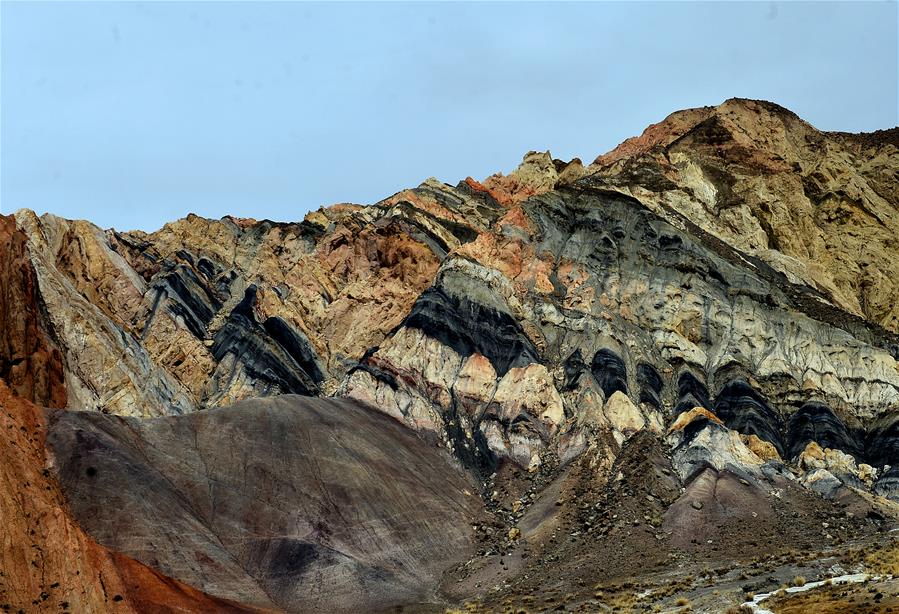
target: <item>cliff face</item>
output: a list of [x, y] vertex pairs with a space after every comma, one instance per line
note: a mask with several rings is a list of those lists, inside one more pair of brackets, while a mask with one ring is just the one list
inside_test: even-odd
[[27, 236], [17, 228], [12, 217], [0, 216], [0, 252], [4, 256], [0, 264], [0, 380], [5, 381], [15, 394], [23, 398], [47, 407], [65, 407], [67, 401], [62, 358], [60, 352], [48, 334], [35, 274], [26, 247]]
[[899, 212], [897, 208], [899, 169], [899, 128], [862, 135], [819, 132], [792, 112], [771, 103], [734, 99], [716, 107], [677, 112], [597, 159], [589, 169], [607, 183], [634, 196], [653, 210], [673, 209], [737, 249], [758, 257], [792, 279], [813, 286], [835, 305], [895, 333], [899, 332], [899, 308], [895, 299], [899, 288]]
[[[531, 151], [515, 172], [449, 186], [432, 179], [368, 207], [341, 204], [311, 213], [300, 223], [187, 217], [152, 233], [115, 231], [22, 210], [0, 226], [3, 250], [0, 375], [17, 393], [43, 405], [120, 415], [50, 413], [52, 454], [75, 515], [99, 542], [220, 598], [291, 610], [325, 602], [304, 583], [288, 589], [278, 569], [296, 563], [306, 577], [347, 583], [355, 591], [423, 600], [444, 568], [429, 565], [429, 514], [454, 528], [442, 557], [465, 556], [477, 542], [486, 559], [454, 575], [456, 597], [477, 594], [494, 574], [528, 587], [542, 572], [508, 553], [534, 547], [545, 561], [567, 560], [577, 574], [585, 561], [550, 537], [573, 523], [591, 539], [592, 564], [627, 570], [612, 546], [667, 557], [666, 547], [701, 551], [707, 541], [736, 553], [778, 546], [778, 531], [820, 546], [820, 517], [852, 509], [841, 535], [867, 535], [874, 522], [893, 523], [899, 491], [899, 156], [896, 129], [867, 135], [822, 133], [776, 104], [734, 99], [719, 106], [678, 112], [586, 166]], [[403, 515], [417, 528], [407, 552], [389, 524], [361, 541], [348, 524], [339, 538], [325, 536], [348, 521], [325, 508], [266, 511], [265, 528], [250, 526], [259, 502], [282, 490], [320, 492], [323, 501], [366, 501], [367, 525]], [[416, 455], [431, 459], [420, 484], [407, 486], [423, 502], [442, 476], [452, 481], [452, 511], [424, 506], [419, 513], [396, 496], [381, 499], [364, 489], [396, 479], [398, 467], [417, 466]], [[366, 478], [346, 468], [358, 492], [304, 470], [314, 457], [336, 465], [378, 467]], [[128, 531], [107, 511], [138, 502], [171, 511], [159, 525], [149, 517]], [[431, 452], [368, 425], [366, 406], [417, 431]], [[321, 428], [351, 437], [352, 462], [330, 447], [293, 456], [288, 450], [316, 445]], [[344, 398], [340, 401], [292, 401], [299, 418], [271, 399], [208, 412], [245, 399], [286, 394]], [[197, 561], [185, 562], [173, 544], [186, 526], [199, 536]], [[95, 452], [109, 481], [98, 492], [81, 465]], [[619, 524], [628, 516], [654, 520], [645, 544]], [[267, 447], [286, 458], [268, 463], [223, 450], [262, 453]], [[341, 608], [395, 606], [396, 600], [353, 601], [353, 591]], [[143, 486], [174, 473], [178, 476], [147, 496]], [[596, 508], [593, 519], [572, 502], [579, 498]], [[319, 424], [330, 411], [350, 422]], [[627, 498], [642, 488], [648, 497], [638, 506]], [[239, 535], [250, 532], [258, 542], [251, 549]], [[287, 530], [298, 519], [315, 530]], [[510, 555], [496, 568], [489, 553]], [[729, 519], [739, 517], [745, 531], [734, 531]], [[224, 483], [240, 495], [214, 493]], [[457, 528], [478, 526], [476, 539]], [[285, 533], [303, 544], [276, 542]], [[465, 489], [482, 496], [472, 507]], [[180, 470], [169, 463], [185, 454]]]

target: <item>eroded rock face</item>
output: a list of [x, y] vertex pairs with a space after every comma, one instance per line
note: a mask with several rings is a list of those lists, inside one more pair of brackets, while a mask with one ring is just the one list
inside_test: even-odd
[[434, 598], [440, 573], [472, 548], [472, 523], [479, 520], [481, 504], [475, 488], [442, 452], [422, 441], [395, 420], [352, 402], [282, 395], [272, 399], [245, 401], [229, 408], [149, 420], [108, 416], [95, 412], [50, 412], [48, 444], [74, 516], [103, 546], [119, 551], [212, 595], [262, 608], [282, 609], [289, 612], [366, 611]]
[[[785, 424], [804, 403], [823, 403], [853, 429], [897, 406], [899, 338], [882, 294], [894, 298], [896, 206], [889, 170], [899, 154], [889, 135], [865, 139], [821, 133], [781, 108], [757, 101], [731, 100], [718, 107], [679, 112], [588, 166], [556, 161], [547, 153], [529, 153], [514, 173], [450, 186], [431, 180], [368, 207], [340, 205], [314, 212], [297, 225], [229, 218], [209, 221], [192, 215], [152, 233], [103, 231], [89, 224], [18, 213], [50, 326], [63, 354], [69, 406], [122, 414], [163, 415], [228, 404], [243, 398], [290, 393], [325, 395], [351, 389], [368, 398], [383, 397], [392, 371], [378, 354], [401, 329], [417, 329], [464, 359], [477, 354], [488, 359], [498, 381], [511, 369], [543, 363], [559, 396], [583, 374], [597, 381], [605, 402], [616, 390], [663, 413], [700, 406], [716, 409], [725, 422], [770, 441], [782, 456], [790, 443]], [[431, 399], [429, 407], [413, 402], [417, 420], [441, 440], [447, 435], [443, 415], [456, 415], [448, 395], [410, 387], [396, 381], [400, 399]], [[862, 217], [824, 214], [834, 207], [858, 212]], [[770, 400], [750, 417], [753, 395]], [[471, 447], [482, 417], [471, 414]], [[360, 369], [373, 377], [363, 393]], [[565, 421], [577, 413], [562, 400]], [[809, 186], [814, 182], [827, 193], [819, 198]]]
[[445, 254], [474, 238], [500, 209], [488, 195], [449, 187], [431, 180], [416, 189], [404, 191], [369, 208], [345, 204], [312, 213], [300, 224], [283, 224], [226, 218], [216, 221], [192, 216], [167, 225], [155, 233], [102, 231], [90, 224], [20, 211], [15, 220], [28, 239], [27, 249], [35, 270], [41, 298], [63, 351], [70, 406], [126, 415], [164, 415], [231, 403], [242, 398], [290, 393], [323, 394], [330, 392], [363, 355], [408, 316], [415, 299], [427, 288]]
[[[896, 130], [866, 136], [821, 133], [781, 107], [760, 101], [732, 100], [719, 106], [678, 112], [585, 167], [531, 151], [515, 172], [450, 186], [431, 179], [368, 207], [343, 203], [311, 213], [300, 223], [186, 217], [153, 233], [104, 231], [88, 223], [21, 211], [0, 226], [0, 321], [0, 375], [20, 394], [46, 405], [98, 411], [82, 414], [52, 413], [52, 442], [73, 511], [98, 541], [219, 598], [287, 610], [377, 608], [439, 599], [430, 593], [444, 569], [434, 561], [470, 552], [469, 520], [484, 512], [493, 520], [478, 526], [483, 557], [546, 538], [577, 518], [578, 534], [630, 540], [650, 553], [669, 536], [677, 548], [701, 550], [706, 523], [728, 548], [742, 548], [751, 532], [775, 541], [793, 506], [823, 514], [848, 504], [865, 517], [892, 518], [899, 495], [899, 193]], [[602, 510], [609, 529], [562, 495], [591, 498], [633, 516], [626, 529], [611, 508]], [[485, 573], [490, 583], [527, 566], [521, 560]], [[126, 506], [141, 518], [132, 528], [112, 512]], [[648, 487], [644, 509], [634, 503], [636, 484]], [[632, 523], [650, 522], [649, 534], [634, 538]], [[340, 599], [316, 587], [347, 586]], [[353, 518], [334, 510], [362, 501]], [[360, 537], [354, 521], [376, 528]], [[183, 555], [180, 539], [201, 555]], [[547, 544], [552, 557], [571, 554]], [[732, 518], [752, 530], [734, 531]], [[452, 591], [481, 589], [464, 583]]]
[[40, 405], [51, 407], [64, 407], [67, 403], [62, 355], [49, 335], [40, 305], [36, 277], [27, 252], [26, 235], [17, 229], [13, 218], [0, 215], [0, 297], [0, 380], [5, 381], [15, 394]]
[[[312, 213], [298, 225], [230, 218], [215, 221], [189, 216], [153, 233], [102, 231], [89, 224], [20, 212], [17, 217], [51, 333], [62, 353], [69, 406], [145, 416], [183, 413], [254, 397], [283, 394], [344, 395], [366, 400], [451, 449], [466, 467], [488, 475], [502, 458], [529, 468], [587, 446], [582, 419], [620, 393], [632, 402], [640, 419], [660, 433], [678, 413], [698, 406], [714, 410], [725, 425], [772, 445], [778, 456], [790, 460], [812, 439], [883, 466], [890, 460], [870, 458], [867, 425], [899, 408], [899, 341], [889, 312], [851, 270], [893, 279], [896, 204], [888, 170], [897, 153], [890, 138], [861, 139], [820, 133], [783, 109], [765, 103], [733, 100], [718, 107], [679, 112], [585, 168], [531, 151], [513, 174], [450, 186], [431, 180], [368, 207], [339, 205]], [[812, 182], [825, 183], [834, 207], [848, 198], [880, 220], [876, 225], [822, 214], [829, 207], [808, 194]], [[621, 444], [637, 423], [620, 430], [603, 414], [602, 426]], [[862, 251], [849, 226], [871, 229]], [[889, 281], [878, 292], [897, 294]]]
[[[672, 225], [629, 198], [593, 187], [587, 178], [573, 187], [534, 197], [519, 207], [517, 215], [500, 218], [491, 234], [486, 232], [445, 259], [433, 286], [420, 297], [406, 321], [366, 357], [340, 391], [362, 399], [384, 399], [383, 409], [430, 433], [465, 459], [471, 450], [484, 451], [478, 432], [484, 434], [491, 454], [477, 465], [490, 467], [491, 458], [509, 458], [526, 468], [534, 455], [558, 454], [562, 440], [589, 410], [567, 391], [594, 385], [601, 407], [614, 395], [626, 395], [646, 423], [655, 422], [657, 431], [677, 412], [697, 406], [713, 409], [726, 426], [772, 445], [777, 457], [790, 459], [788, 446], [812, 436], [847, 444], [853, 440], [838, 413], [863, 430], [873, 417], [894, 413], [899, 401], [899, 374], [888, 338], [847, 331], [804, 311], [806, 305], [795, 297], [806, 291], [766, 268], [752, 264], [736, 251]], [[491, 362], [483, 377], [497, 377], [496, 391], [485, 381], [483, 391], [501, 410], [469, 412], [465, 429], [449, 436], [459, 405], [454, 392], [463, 359], [476, 354]], [[514, 400], [497, 392], [508, 373], [530, 362], [543, 365], [552, 376], [552, 386], [533, 387]], [[792, 416], [806, 404], [800, 416], [809, 416], [815, 404], [827, 406], [834, 419], [809, 429]], [[546, 408], [557, 406], [563, 401], [554, 429], [540, 425]], [[422, 355], [439, 356], [440, 378], [427, 375], [436, 368]], [[524, 397], [535, 398], [527, 412], [517, 411]], [[513, 453], [509, 433], [516, 433], [520, 450]], [[848, 452], [866, 458], [863, 450], [853, 446]], [[638, 430], [629, 418], [626, 431]], [[411, 330], [420, 341], [408, 343]]]
[[899, 163], [896, 129], [871, 136], [821, 133], [792, 113], [771, 103], [734, 99], [715, 107], [677, 112], [597, 160], [589, 167], [608, 183], [631, 194], [654, 209], [676, 211], [729, 244], [821, 292], [831, 303], [894, 332], [899, 332], [899, 313], [895, 298], [899, 289], [899, 263], [894, 256], [899, 248], [899, 212], [896, 207], [895, 169]]

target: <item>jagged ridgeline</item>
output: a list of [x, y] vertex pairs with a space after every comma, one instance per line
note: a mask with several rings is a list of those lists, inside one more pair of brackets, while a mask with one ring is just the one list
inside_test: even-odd
[[[49, 437], [75, 512], [99, 541], [217, 597], [262, 607], [301, 609], [303, 603], [325, 604], [304, 583], [288, 589], [279, 566], [293, 560], [291, 573], [351, 583], [344, 607], [385, 606], [422, 598], [441, 571], [425, 561], [430, 538], [416, 532], [399, 568], [353, 542], [327, 539], [334, 512], [304, 511], [311, 536], [276, 543], [268, 536], [248, 549], [216, 542], [215, 504], [193, 498], [201, 481], [229, 482], [207, 467], [181, 484], [195, 503], [177, 526], [201, 522], [203, 561], [184, 565], [173, 549], [153, 564], [139, 544], [169, 533], [164, 523], [130, 538], [89, 504], [98, 492], [82, 480], [87, 464], [112, 478], [121, 505], [137, 495], [123, 471], [134, 471], [143, 485], [165, 460], [134, 457], [142, 442], [155, 448], [206, 437], [210, 445], [263, 446], [260, 433], [317, 428], [329, 412], [356, 412], [373, 439], [365, 458], [379, 467], [378, 480], [392, 480], [385, 449], [417, 450], [379, 416], [389, 415], [450, 456], [433, 458], [417, 487], [430, 489], [442, 470], [457, 481], [446, 520], [479, 526], [481, 513], [500, 519], [501, 529], [455, 531], [442, 556], [463, 558], [483, 543], [527, 539], [539, 544], [567, 488], [604, 495], [597, 505], [630, 507], [610, 485], [616, 476], [644, 476], [653, 494], [645, 514], [670, 541], [653, 548], [703, 548], [714, 541], [748, 553], [747, 534], [777, 541], [776, 518], [791, 511], [769, 501], [772, 488], [801, 510], [855, 505], [857, 521], [889, 518], [899, 494], [899, 138], [897, 129], [862, 135], [821, 132], [772, 103], [735, 99], [718, 106], [678, 112], [588, 165], [531, 152], [514, 173], [449, 185], [431, 179], [370, 206], [343, 204], [317, 210], [298, 223], [187, 216], [152, 233], [116, 231], [23, 210], [2, 221], [7, 250], [0, 373], [14, 392], [41, 405], [141, 418], [194, 414], [249, 399], [293, 394], [344, 399], [241, 406], [238, 414], [215, 418], [219, 428], [248, 434], [223, 442], [197, 416], [143, 426], [109, 417], [50, 414]], [[222, 561], [228, 551], [232, 587], [224, 589], [209, 561]], [[191, 467], [210, 454], [200, 443], [185, 444]], [[280, 415], [292, 403], [314, 413], [306, 422]], [[464, 574], [456, 579], [457, 597], [478, 592]], [[270, 443], [279, 455], [303, 443], [292, 437]], [[372, 603], [351, 595], [377, 584]], [[813, 514], [792, 523], [798, 541]], [[303, 476], [290, 484], [287, 502], [303, 489]], [[92, 457], [97, 449], [114, 451], [118, 462]], [[729, 533], [734, 517], [744, 524], [746, 535]], [[379, 539], [403, 541], [393, 525]], [[728, 505], [714, 504], [717, 491], [731, 493]], [[576, 481], [588, 463], [590, 486]], [[632, 539], [609, 530], [593, 537]], [[846, 526], [862, 536], [868, 525]], [[524, 574], [528, 562], [505, 575]], [[352, 429], [344, 420], [328, 428]]]

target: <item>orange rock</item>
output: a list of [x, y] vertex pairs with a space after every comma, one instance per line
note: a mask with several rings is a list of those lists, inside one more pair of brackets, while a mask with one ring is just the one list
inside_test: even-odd
[[816, 441], [811, 441], [800, 454], [798, 459], [800, 466], [807, 470], [821, 469], [826, 467], [825, 452]]
[[17, 395], [45, 406], [61, 408], [66, 406], [67, 397], [61, 353], [50, 340], [40, 311], [36, 277], [33, 267], [28, 257], [25, 234], [17, 229], [14, 218], [10, 216], [0, 216], [0, 380], [4, 380]]
[[506, 226], [511, 226], [520, 229], [531, 235], [537, 231], [533, 223], [527, 215], [522, 207], [517, 206], [512, 208], [497, 222], [497, 226], [501, 229]]
[[754, 434], [748, 435], [741, 435], [741, 438], [751, 451], [764, 460], [776, 460], [780, 462], [781, 458], [774, 445], [761, 439]]
[[511, 206], [524, 201], [533, 196], [550, 191], [555, 187], [559, 179], [559, 174], [551, 157], [548, 152], [530, 152], [524, 156], [522, 162], [517, 169], [508, 175], [496, 174], [489, 177], [482, 184], [493, 197], [500, 203], [507, 206]]
[[686, 412], [681, 413], [674, 422], [669, 429], [669, 433], [684, 429], [688, 424], [701, 417], [705, 418], [720, 425], [724, 426], [724, 424], [713, 412], [701, 407], [696, 407]]

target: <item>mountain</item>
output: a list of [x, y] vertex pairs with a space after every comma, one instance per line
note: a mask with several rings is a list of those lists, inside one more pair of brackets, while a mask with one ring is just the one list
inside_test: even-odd
[[[141, 612], [140, 594], [159, 594], [159, 582], [190, 596], [181, 610], [239, 607], [281, 611], [477, 608], [672, 608], [687, 598], [697, 610], [720, 611], [802, 574], [824, 578], [857, 569], [891, 574], [899, 551], [889, 537], [899, 510], [899, 128], [859, 135], [820, 132], [791, 112], [769, 102], [733, 99], [718, 106], [677, 112], [587, 165], [531, 151], [514, 172], [450, 186], [433, 179], [372, 205], [341, 204], [315, 211], [297, 223], [189, 216], [152, 233], [122, 232], [23, 210], [0, 221], [0, 367], [8, 434], [16, 460], [0, 498], [4, 521], [37, 512], [17, 505], [32, 481], [51, 493], [40, 506], [57, 524], [20, 529], [9, 541], [10, 554], [37, 547], [55, 560], [38, 580], [22, 556], [3, 562], [17, 580], [0, 575], [0, 602], [29, 611], [59, 605], [46, 580], [59, 575], [57, 592], [80, 590], [95, 611], [105, 610], [94, 576], [76, 579], [58, 561], [63, 551], [113, 558], [105, 574], [141, 569], [119, 602]], [[863, 588], [882, 588], [879, 606], [899, 600], [889, 580], [872, 578]], [[851, 588], [831, 599], [848, 603], [864, 591]]]

